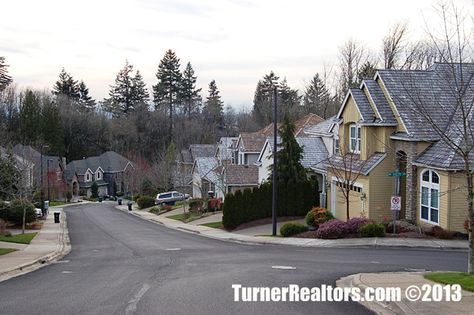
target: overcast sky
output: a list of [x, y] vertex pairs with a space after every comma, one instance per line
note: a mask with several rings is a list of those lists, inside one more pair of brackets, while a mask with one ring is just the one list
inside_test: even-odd
[[[286, 77], [290, 86], [302, 89], [314, 74], [337, 64], [338, 47], [349, 38], [358, 40], [374, 51], [380, 50], [381, 39], [396, 22], [408, 21], [411, 36], [417, 38], [426, 32], [426, 24], [434, 21], [436, 14], [434, 8], [436, 1], [424, 0], [402, 0], [392, 1], [370, 0], [292, 1], [268, 0], [95, 0], [70, 1], [61, 0], [10, 0], [3, 3], [0, 24], [0, 56], [5, 56], [13, 79], [20, 87], [51, 88], [63, 67], [77, 79], [84, 80], [94, 98], [99, 100], [107, 96], [109, 88], [126, 59], [142, 73], [149, 90], [156, 81], [155, 73], [159, 62], [168, 48], [174, 50], [180, 59], [182, 67], [190, 60], [198, 77], [198, 85], [206, 91], [210, 80], [215, 79], [225, 102], [235, 107], [251, 106], [256, 82], [265, 74], [272, 70], [282, 77]], [[469, 9], [472, 0], [457, 0], [456, 4]]]

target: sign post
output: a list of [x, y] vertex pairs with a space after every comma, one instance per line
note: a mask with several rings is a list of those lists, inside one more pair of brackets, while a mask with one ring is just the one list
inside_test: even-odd
[[394, 195], [391, 196], [391, 209], [393, 216], [393, 233], [395, 236], [396, 232], [396, 225], [397, 215], [401, 210], [402, 199], [400, 195], [400, 177], [406, 176], [406, 173], [401, 171], [400, 171], [397, 166], [397, 170], [394, 171], [389, 173], [388, 176], [393, 177], [394, 177], [395, 181], [395, 190]]

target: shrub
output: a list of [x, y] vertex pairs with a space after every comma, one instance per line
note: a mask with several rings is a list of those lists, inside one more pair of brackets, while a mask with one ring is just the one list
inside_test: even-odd
[[382, 224], [373, 223], [369, 223], [360, 226], [359, 231], [362, 237], [383, 237], [385, 234], [385, 226]]
[[2, 219], [6, 221], [8, 220], [8, 214], [10, 209], [10, 205], [8, 203], [1, 201], [0, 202], [0, 219]]
[[202, 199], [200, 198], [194, 198], [189, 200], [189, 210], [197, 212], [197, 211], [201, 211], [204, 203]]
[[96, 182], [94, 181], [91, 186], [91, 197], [94, 198], [98, 198], [98, 194], [99, 188]]
[[67, 202], [71, 202], [72, 196], [72, 194], [69, 190], [66, 194], [66, 198]]
[[451, 231], [446, 230], [439, 226], [432, 226], [430, 234], [433, 236], [440, 239], [453, 239], [455, 235], [455, 233]]
[[35, 208], [33, 204], [27, 200], [23, 199], [16, 199], [11, 202], [9, 212], [8, 210], [7, 220], [17, 225], [22, 225], [23, 217], [23, 211], [26, 210], [25, 223], [30, 223], [35, 221], [37, 217], [36, 218]]
[[221, 209], [222, 199], [220, 198], [212, 198], [207, 201], [207, 211], [211, 211], [215, 212], [216, 211], [220, 211]]
[[123, 197], [124, 195], [124, 193], [120, 191], [116, 193], [116, 196], [119, 197]]
[[307, 225], [308, 226], [312, 227], [316, 227], [315, 220], [315, 212], [313, 210], [309, 210], [305, 217], [305, 222]]
[[150, 214], [151, 213], [158, 214], [160, 212], [160, 208], [156, 206], [153, 206], [153, 207], [149, 209]]
[[346, 236], [347, 236], [348, 232], [347, 231], [347, 227], [346, 223], [337, 219], [332, 219], [320, 225], [316, 233], [316, 237], [326, 239], [333, 239], [342, 238]]
[[172, 210], [173, 208], [173, 206], [164, 204], [163, 203], [160, 207], [160, 213], [161, 211], [163, 212], [167, 212]]
[[356, 218], [352, 218], [346, 222], [347, 232], [350, 234], [354, 234], [359, 232], [359, 228], [363, 225], [371, 223], [373, 223], [373, 221], [369, 219], [361, 217], [354, 217]]
[[136, 201], [140, 209], [148, 208], [154, 206], [155, 204], [155, 199], [152, 197], [148, 196], [144, 196], [139, 198], [138, 197], [137, 201]]
[[138, 193], [136, 196], [135, 194], [132, 198], [133, 201], [135, 202], [139, 201], [137, 200], [141, 197]]
[[294, 222], [290, 222], [285, 224], [280, 228], [280, 234], [284, 237], [288, 237], [301, 233], [305, 232], [309, 229], [307, 227], [300, 223]]

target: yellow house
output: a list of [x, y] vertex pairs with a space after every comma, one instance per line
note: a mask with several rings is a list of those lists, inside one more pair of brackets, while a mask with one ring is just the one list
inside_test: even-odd
[[[391, 196], [396, 195], [401, 196], [402, 202], [398, 217], [422, 226], [431, 226], [438, 225], [445, 229], [464, 232], [464, 223], [468, 216], [465, 178], [462, 172], [462, 160], [443, 142], [430, 124], [420, 116], [415, 109], [414, 102], [419, 98], [433, 105], [429, 109], [441, 124], [448, 114], [442, 103], [453, 102], [448, 93], [446, 75], [449, 64], [436, 64], [426, 70], [378, 70], [373, 79], [364, 79], [359, 88], [353, 88], [348, 91], [337, 116], [339, 122], [334, 128], [336, 152], [329, 160], [327, 176], [328, 196], [328, 207], [338, 219], [345, 220], [348, 207], [350, 217], [364, 216], [379, 222], [392, 219]], [[464, 72], [474, 76], [474, 64], [467, 64], [462, 67]]]

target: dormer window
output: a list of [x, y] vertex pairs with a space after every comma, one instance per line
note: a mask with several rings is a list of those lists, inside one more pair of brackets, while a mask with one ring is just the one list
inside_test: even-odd
[[101, 180], [102, 178], [102, 173], [100, 169], [99, 168], [96, 172], [95, 176], [96, 180]]
[[352, 153], [360, 153], [361, 141], [361, 131], [360, 127], [355, 124], [351, 124], [349, 127], [349, 133], [350, 137], [349, 142], [349, 148]]
[[92, 181], [92, 175], [90, 171], [87, 171], [85, 175], [85, 182], [89, 182]]

